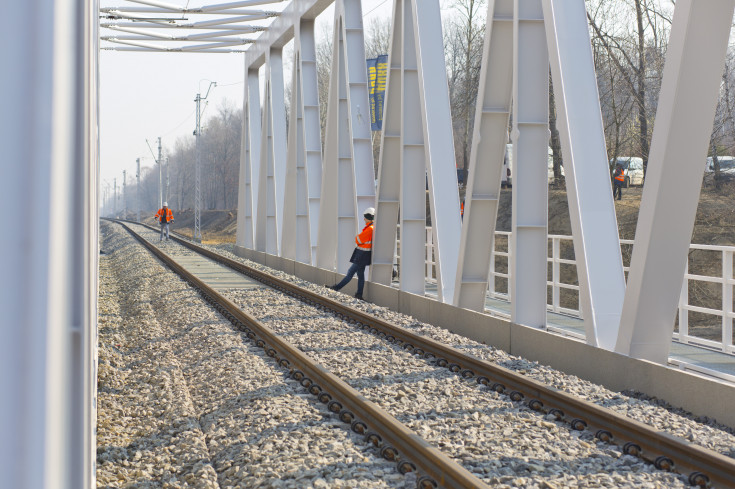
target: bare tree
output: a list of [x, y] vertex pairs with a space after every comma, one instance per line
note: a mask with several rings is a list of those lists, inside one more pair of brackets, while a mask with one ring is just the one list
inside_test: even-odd
[[444, 29], [445, 49], [453, 122], [455, 134], [455, 147], [459, 161], [457, 165], [466, 172], [468, 170], [476, 100], [477, 96], [484, 38], [486, 4], [485, 0], [455, 0], [450, 4], [454, 15], [445, 21]]

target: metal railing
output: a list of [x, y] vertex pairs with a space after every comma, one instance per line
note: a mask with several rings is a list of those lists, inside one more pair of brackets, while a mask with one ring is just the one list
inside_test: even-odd
[[[733, 272], [735, 246], [724, 246], [691, 244], [690, 254], [698, 252], [720, 253], [720, 274], [716, 276], [691, 273], [687, 263], [678, 306], [678, 315], [673, 338], [682, 343], [702, 346], [735, 355], [735, 347], [733, 343], [733, 321], [735, 321], [735, 312], [733, 307], [735, 278]], [[549, 235], [549, 255], [547, 259], [550, 277], [547, 283], [549, 290], [548, 311], [575, 317], [583, 318], [579, 307], [579, 286], [576, 282], [576, 265], [573, 248], [573, 237], [564, 235]], [[488, 290], [488, 297], [510, 302], [511, 298], [509, 292], [511, 253], [510, 241], [512, 237], [510, 232], [496, 231], [495, 248], [490, 262]], [[706, 287], [702, 284], [719, 284], [719, 308], [690, 304], [689, 290]], [[429, 284], [436, 282], [432, 229], [427, 226], [425, 263], [426, 279]], [[633, 240], [620, 239], [624, 260], [624, 271], [627, 277]], [[700, 318], [696, 333], [690, 329], [690, 313], [695, 313], [717, 319], [711, 323]], [[574, 268], [574, 283], [563, 280], [562, 266]], [[704, 337], [698, 331], [711, 331], [720, 327], [720, 338]], [[396, 264], [399, 260], [399, 247], [396, 247]]]

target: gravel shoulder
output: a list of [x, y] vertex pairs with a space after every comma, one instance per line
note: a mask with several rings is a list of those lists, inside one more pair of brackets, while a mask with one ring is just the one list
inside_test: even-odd
[[259, 349], [250, 347], [239, 332], [215, 312], [188, 285], [169, 272], [119, 226], [103, 223], [101, 232], [100, 291], [97, 450], [97, 488], [227, 488], [248, 487], [291, 488], [368, 488], [403, 487], [407, 478], [395, 471], [395, 465], [378, 457], [371, 448], [299, 388]]

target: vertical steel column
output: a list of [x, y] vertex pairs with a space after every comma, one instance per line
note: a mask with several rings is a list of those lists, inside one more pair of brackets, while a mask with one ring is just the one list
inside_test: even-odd
[[403, 1], [401, 44], [402, 50], [401, 104], [400, 159], [400, 247], [400, 290], [424, 296], [425, 290], [424, 259], [426, 216], [426, 172], [424, 134], [422, 126], [416, 123], [422, 119], [417, 62], [417, 47], [415, 41], [413, 7], [411, 0]]
[[266, 54], [266, 79], [260, 157], [260, 175], [258, 197], [256, 231], [256, 250], [280, 256], [280, 239], [282, 235], [283, 214], [282, 209], [285, 191], [286, 143], [285, 111], [283, 81], [282, 48], [271, 47]]
[[479, 311], [484, 310], [490, 270], [494, 267], [492, 257], [503, 166], [505, 154], [512, 96], [513, 48], [513, 0], [489, 0], [488, 5], [488, 22], [485, 33], [480, 79], [475, 116], [475, 127], [470, 158], [470, 168], [467, 185], [462, 233], [454, 297], [454, 305]]
[[403, 35], [403, 0], [394, 0], [390, 43], [389, 70], [387, 78], [379, 159], [376, 216], [374, 230], [371, 272], [371, 280], [377, 283], [388, 285], [392, 282], [392, 273], [397, 244], [397, 229], [401, 191], [400, 166], [395, 162], [400, 162], [401, 152], [401, 112], [402, 65], [403, 51], [402, 43]]
[[255, 233], [256, 211], [258, 200], [258, 188], [260, 164], [261, 125], [259, 80], [258, 69], [246, 69], [246, 81], [244, 89], [243, 126], [242, 130], [239, 184], [237, 236], [236, 241], [237, 245], [253, 250], [255, 246]]
[[587, 343], [610, 350], [615, 348], [625, 288], [625, 282], [615, 209], [610, 190], [610, 179], [604, 131], [584, 0], [542, 0], [558, 117], [557, 118], [565, 166], [567, 191], [580, 290], [580, 310], [584, 319]]
[[321, 147], [314, 30], [314, 22], [310, 20], [301, 20], [294, 25], [294, 63], [291, 100], [291, 112], [288, 141], [282, 256], [310, 264], [316, 253], [316, 229], [319, 204], [321, 177]]
[[541, 328], [546, 327], [547, 283], [547, 211], [548, 201], [547, 165], [549, 132], [548, 125], [548, 81], [549, 65], [541, 0], [515, 0], [514, 11], [513, 128], [512, 132], [514, 165], [512, 215], [512, 250], [510, 290], [512, 297], [511, 320], [516, 323]]
[[0, 326], [0, 391], [3, 397], [0, 403], [0, 471], [4, 487], [56, 487], [65, 489], [94, 487], [95, 445], [96, 326], [98, 206], [97, 139], [97, 1], [88, 0], [32, 0], [7, 5], [5, 14], [0, 20], [0, 64], [14, 67], [0, 76], [0, 90], [6, 95], [5, 116], [0, 122], [5, 158], [12, 164], [4, 165], [4, 177], [0, 182], [0, 201], [8, 209], [24, 208], [24, 213], [9, 213], [7, 224], [13, 231], [0, 242], [0, 266], [6, 286], [0, 298], [4, 319]]
[[306, 183], [308, 188], [304, 190], [308, 198], [308, 241], [310, 246], [309, 259], [307, 263], [316, 264], [318, 233], [318, 220], [320, 205], [322, 173], [322, 156], [319, 100], [314, 21], [302, 19], [300, 23], [301, 40], [300, 45], [300, 57], [301, 81], [302, 85], [301, 98], [303, 106], [303, 117]]
[[676, 6], [667, 53], [647, 172], [646, 184], [643, 193], [616, 349], [621, 353], [663, 364], [667, 363], [673, 329], [674, 320], [698, 203], [704, 166], [696, 162], [702, 162], [706, 155], [714, 117], [735, 4], [732, 0], [710, 0], [704, 1], [680, 0]]
[[362, 210], [375, 204], [374, 175], [365, 61], [361, 0], [338, 0], [335, 4], [335, 25], [333, 41], [333, 56], [329, 92], [329, 102], [319, 223], [319, 235], [317, 261], [318, 267], [345, 272], [349, 265], [349, 258], [354, 248], [354, 237], [362, 223]]

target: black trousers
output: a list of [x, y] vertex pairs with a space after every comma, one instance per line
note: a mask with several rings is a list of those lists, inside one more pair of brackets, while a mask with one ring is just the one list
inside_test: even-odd
[[616, 180], [614, 183], [613, 190], [613, 198], [615, 199], [617, 192], [617, 196], [618, 200], [620, 200], [622, 196], [622, 192], [623, 182], [620, 182]]

